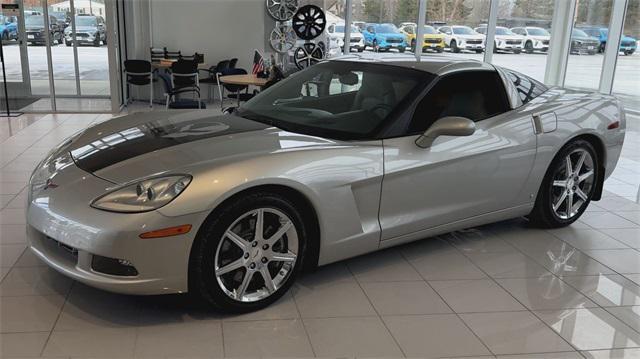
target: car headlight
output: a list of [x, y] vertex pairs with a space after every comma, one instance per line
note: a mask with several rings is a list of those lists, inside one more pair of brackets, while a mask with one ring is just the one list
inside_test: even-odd
[[90, 204], [94, 208], [108, 211], [126, 213], [135, 213], [151, 211], [162, 207], [169, 203], [177, 197], [184, 191], [191, 181], [192, 177], [188, 175], [171, 175], [167, 176], [144, 179], [124, 186], [98, 198]]

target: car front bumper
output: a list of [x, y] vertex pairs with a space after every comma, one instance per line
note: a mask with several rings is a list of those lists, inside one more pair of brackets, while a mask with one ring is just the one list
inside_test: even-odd
[[[198, 228], [206, 217], [205, 213], [174, 217], [168, 217], [157, 211], [134, 214], [113, 213], [92, 208], [88, 205], [96, 194], [103, 193], [111, 184], [71, 165], [60, 178], [56, 177], [56, 182], [70, 184], [53, 189], [44, 190], [27, 204], [27, 234], [30, 247], [34, 254], [50, 266], [63, 274], [86, 284], [109, 291], [130, 294], [160, 294], [185, 292], [188, 288], [187, 276], [190, 249]], [[136, 275], [118, 275], [108, 274], [96, 268], [95, 260], [101, 257], [129, 262], [136, 270]], [[192, 223], [192, 230], [186, 234], [169, 237], [149, 239], [139, 239], [140, 233]]]
[[[87, 44], [91, 44], [95, 43], [96, 39], [96, 37], [88, 34], [84, 35], [77, 34], [75, 41], [80, 44], [83, 43]], [[65, 35], [65, 41], [68, 42], [73, 42], [74, 40], [70, 34], [69, 35]]]
[[462, 43], [457, 46], [462, 49], [471, 50], [483, 50], [485, 49], [485, 45], [483, 44], [472, 44], [465, 42]]
[[499, 41], [496, 48], [499, 50], [506, 51], [521, 51], [525, 48], [524, 47], [523, 43], [513, 44], [509, 44], [505, 42], [501, 42]]

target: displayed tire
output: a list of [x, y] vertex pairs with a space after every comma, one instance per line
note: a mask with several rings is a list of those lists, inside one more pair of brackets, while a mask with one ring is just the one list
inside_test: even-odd
[[306, 43], [302, 46], [297, 48], [294, 54], [294, 63], [298, 69], [303, 69], [313, 65], [321, 61], [324, 57], [324, 51], [322, 46], [311, 43]]
[[551, 162], [540, 187], [533, 210], [529, 216], [532, 224], [544, 228], [557, 228], [567, 226], [574, 222], [580, 217], [587, 207], [595, 193], [600, 169], [598, 165], [599, 159], [593, 146], [587, 141], [579, 139], [571, 142], [563, 147]]
[[310, 40], [314, 39], [322, 34], [326, 26], [326, 17], [323, 11], [318, 7], [314, 5], [307, 5], [300, 8], [293, 17], [292, 22], [292, 26], [297, 36], [303, 40]]
[[267, 306], [283, 296], [294, 282], [302, 267], [309, 236], [307, 224], [293, 202], [281, 195], [269, 192], [260, 192], [246, 195], [225, 206], [207, 219], [198, 232], [191, 251], [189, 267], [189, 292], [205, 303], [220, 310], [239, 313], [253, 311]]
[[266, 5], [267, 11], [271, 17], [277, 21], [284, 22], [290, 20], [294, 15], [298, 9], [298, 0], [266, 0]]
[[285, 24], [277, 24], [270, 34], [270, 45], [276, 52], [281, 53], [286, 53], [294, 47], [296, 39], [296, 34], [292, 27]]

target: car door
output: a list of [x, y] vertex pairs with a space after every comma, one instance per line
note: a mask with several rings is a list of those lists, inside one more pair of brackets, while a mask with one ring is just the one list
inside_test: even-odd
[[[486, 70], [458, 72], [439, 78], [416, 108], [407, 136], [384, 140], [384, 175], [380, 208], [381, 238], [387, 240], [410, 234], [418, 234], [423, 230], [532, 202], [529, 194], [522, 191], [534, 161], [536, 150], [536, 141], [531, 116], [519, 115], [512, 111], [501, 79], [497, 72]], [[416, 139], [437, 120], [445, 116], [461, 116], [475, 121], [476, 129], [472, 135], [463, 137], [439, 136], [429, 148], [423, 149], [415, 144]]]

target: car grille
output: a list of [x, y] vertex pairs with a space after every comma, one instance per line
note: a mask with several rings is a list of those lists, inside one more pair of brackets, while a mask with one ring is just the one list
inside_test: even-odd
[[442, 41], [439, 39], [425, 39], [424, 43], [435, 44], [439, 43]]
[[350, 43], [357, 43], [361, 40], [359, 38], [350, 38]]
[[87, 38], [91, 36], [87, 33], [76, 33], [76, 37], [79, 38]]
[[39, 32], [31, 31], [26, 33], [28, 34], [26, 35], [31, 35], [37, 37], [41, 36], [41, 33]]
[[76, 258], [77, 259], [78, 254], [78, 250], [72, 247], [62, 243], [48, 236], [46, 236], [47, 241], [48, 240], [56, 246], [62, 251], [65, 252], [72, 257]]
[[404, 41], [401, 39], [387, 39], [386, 42], [389, 43], [401, 43]]
[[466, 43], [471, 44], [481, 44], [482, 42], [482, 40], [467, 40]]
[[550, 41], [551, 40], [542, 40], [542, 44], [545, 45], [549, 45]]
[[626, 42], [622, 42], [621, 45], [624, 46], [633, 46], [634, 44], [634, 42], [632, 41], [624, 41]]
[[511, 45], [519, 45], [523, 42], [520, 40], [508, 40], [507, 39], [506, 44]]

